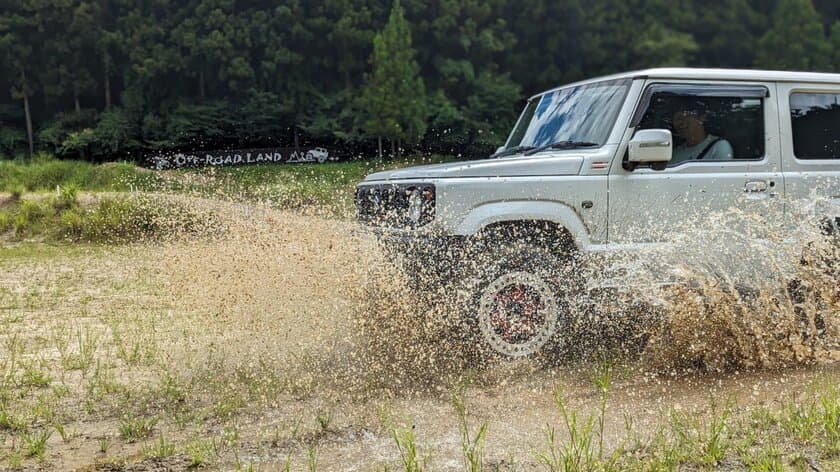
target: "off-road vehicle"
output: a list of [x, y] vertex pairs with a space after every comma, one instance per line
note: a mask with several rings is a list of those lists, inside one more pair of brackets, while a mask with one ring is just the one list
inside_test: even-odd
[[[457, 279], [478, 278], [468, 289], [467, 315], [484, 345], [502, 356], [531, 356], [564, 337], [563, 324], [575, 315], [565, 295], [575, 283], [575, 255], [631, 250], [667, 241], [670, 231], [709, 213], [737, 207], [751, 221], [780, 228], [794, 224], [784, 202], [818, 197], [834, 204], [840, 202], [840, 74], [739, 70], [666, 68], [625, 73], [565, 85], [530, 97], [505, 144], [487, 159], [416, 167], [373, 173], [357, 186], [356, 201], [359, 221], [392, 248], [402, 248], [415, 267], [440, 266]], [[485, 256], [479, 261], [457, 248], [482, 246]], [[480, 272], [468, 271], [477, 264], [484, 266]]]

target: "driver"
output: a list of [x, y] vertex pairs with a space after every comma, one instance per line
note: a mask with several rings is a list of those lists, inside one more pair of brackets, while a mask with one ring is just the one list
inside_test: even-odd
[[676, 111], [673, 115], [673, 130], [676, 135], [683, 139], [682, 143], [673, 150], [671, 165], [690, 160], [703, 160], [716, 161], [733, 159], [733, 149], [731, 145], [726, 139], [707, 133], [705, 126], [707, 114], [704, 104], [697, 103], [692, 107]]

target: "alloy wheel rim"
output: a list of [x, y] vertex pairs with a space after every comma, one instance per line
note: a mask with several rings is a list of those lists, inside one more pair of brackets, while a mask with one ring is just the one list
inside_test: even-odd
[[555, 332], [558, 319], [558, 306], [551, 286], [541, 276], [528, 272], [509, 272], [495, 279], [482, 291], [479, 303], [479, 327], [482, 335], [493, 350], [507, 357], [524, 357], [536, 353], [548, 342]]

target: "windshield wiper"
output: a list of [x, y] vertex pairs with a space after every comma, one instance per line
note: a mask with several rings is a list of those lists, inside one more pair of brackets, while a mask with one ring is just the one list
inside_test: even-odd
[[594, 147], [601, 146], [597, 143], [584, 141], [564, 140], [566, 141], [560, 141], [533, 148], [523, 153], [524, 155], [529, 156], [550, 149], [570, 149]]
[[497, 158], [511, 155], [532, 150], [536, 148], [533, 146], [516, 146], [493, 154], [488, 158]]

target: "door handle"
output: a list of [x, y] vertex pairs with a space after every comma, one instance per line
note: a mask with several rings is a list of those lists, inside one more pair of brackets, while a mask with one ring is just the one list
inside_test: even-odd
[[765, 192], [768, 188], [768, 183], [765, 181], [748, 181], [745, 185], [744, 192], [749, 194], [752, 193]]

